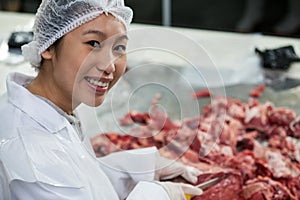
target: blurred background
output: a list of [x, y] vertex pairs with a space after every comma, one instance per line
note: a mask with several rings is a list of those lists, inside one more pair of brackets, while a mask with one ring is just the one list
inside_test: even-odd
[[[247, 33], [258, 32], [267, 35], [271, 35], [300, 38], [300, 0], [208, 0], [153, 0], [149, 1], [143, 0], [126, 0], [126, 4], [132, 8], [135, 14], [134, 19], [135, 23], [159, 25], [167, 25], [175, 27], [181, 27], [212, 30], [234, 32], [243, 32]], [[0, 9], [6, 11], [10, 11], [30, 13], [34, 13], [42, 0], [1, 0]]]

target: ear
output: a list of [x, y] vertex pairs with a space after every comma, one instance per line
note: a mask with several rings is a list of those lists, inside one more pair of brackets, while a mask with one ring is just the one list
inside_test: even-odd
[[54, 55], [54, 49], [51, 47], [50, 47], [43, 52], [42, 53], [41, 55], [43, 59], [48, 60], [52, 59]]

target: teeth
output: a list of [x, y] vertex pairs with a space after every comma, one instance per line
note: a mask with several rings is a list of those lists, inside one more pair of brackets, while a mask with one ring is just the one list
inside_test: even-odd
[[108, 87], [108, 84], [110, 83], [104, 82], [103, 82], [93, 79], [89, 78], [85, 79], [90, 83], [96, 86], [103, 87]]

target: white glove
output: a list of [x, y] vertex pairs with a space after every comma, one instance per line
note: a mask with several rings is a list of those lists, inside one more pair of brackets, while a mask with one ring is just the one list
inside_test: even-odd
[[160, 156], [161, 155], [156, 155], [156, 166], [155, 164], [156, 169], [155, 176], [155, 180], [166, 180], [177, 177], [177, 176], [181, 176], [188, 181], [192, 183], [196, 183], [198, 179], [197, 177], [201, 174], [202, 174], [202, 171], [190, 166], [186, 166], [183, 164], [174, 160], [170, 160]]
[[201, 195], [204, 192], [199, 188], [197, 188], [189, 184], [180, 183], [170, 182], [161, 182], [157, 181], [155, 182], [159, 184], [163, 187], [167, 193], [170, 199], [171, 200], [186, 200], [185, 194], [189, 194], [191, 196]]

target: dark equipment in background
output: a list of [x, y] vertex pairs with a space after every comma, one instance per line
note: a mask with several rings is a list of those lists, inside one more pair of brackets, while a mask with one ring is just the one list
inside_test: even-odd
[[300, 61], [300, 59], [296, 54], [294, 49], [293, 46], [284, 46], [286, 47], [282, 47], [274, 49], [268, 49], [264, 51], [262, 51], [257, 48], [255, 48], [255, 52], [260, 56], [262, 64], [263, 67], [266, 68], [280, 70], [286, 70], [289, 68], [291, 63]]
[[21, 53], [21, 46], [30, 42], [33, 40], [33, 32], [31, 31], [15, 31], [17, 32], [12, 32], [8, 40], [8, 42], [9, 52], [16, 53]]
[[263, 51], [258, 49], [259, 48], [255, 48], [255, 52], [259, 55], [264, 74], [265, 80], [265, 84], [269, 86], [275, 90], [285, 90], [296, 87], [300, 85], [300, 80], [291, 78], [285, 76], [285, 74], [288, 70], [289, 69], [291, 64], [295, 62], [299, 62], [300, 58], [297, 56], [293, 47], [293, 46], [288, 45], [290, 46], [286, 46], [273, 49], [267, 49]]

